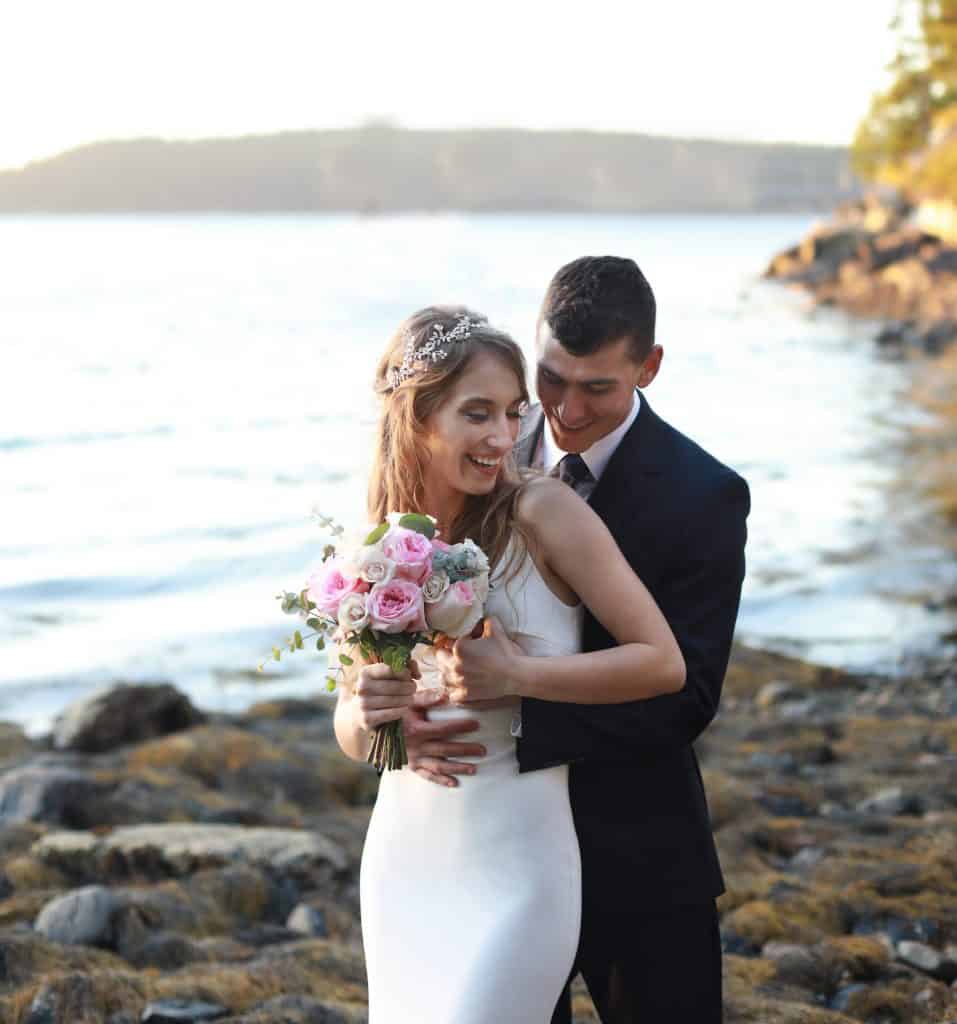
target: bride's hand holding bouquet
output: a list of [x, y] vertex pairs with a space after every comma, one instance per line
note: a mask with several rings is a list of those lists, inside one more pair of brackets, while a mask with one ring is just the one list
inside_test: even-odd
[[[283, 611], [300, 614], [314, 632], [304, 639], [298, 630], [289, 642], [290, 651], [302, 648], [306, 640], [316, 636], [319, 650], [330, 639], [337, 645], [340, 666], [352, 666], [357, 657], [367, 664], [384, 664], [393, 676], [412, 678], [410, 664], [413, 649], [419, 644], [442, 645], [471, 633], [482, 620], [489, 589], [489, 562], [484, 552], [469, 540], [450, 546], [438, 538], [434, 520], [426, 515], [391, 513], [357, 548], [341, 553], [333, 545], [326, 548], [323, 563], [300, 592], [281, 593]], [[375, 726], [368, 760], [380, 770], [400, 768], [408, 762], [400, 718]], [[272, 656], [278, 661], [282, 652], [274, 647]], [[333, 532], [340, 537], [343, 531], [337, 526]]]

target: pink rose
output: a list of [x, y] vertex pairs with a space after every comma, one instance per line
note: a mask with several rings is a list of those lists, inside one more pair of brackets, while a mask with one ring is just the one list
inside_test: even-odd
[[383, 539], [381, 543], [383, 554], [394, 563], [396, 576], [420, 585], [430, 575], [432, 563], [432, 543], [424, 534], [395, 525]]
[[415, 632], [424, 631], [428, 628], [425, 619], [422, 593], [418, 585], [407, 580], [396, 578], [387, 583], [375, 585], [368, 595], [366, 605], [369, 616], [369, 625], [374, 629], [386, 633]]
[[429, 627], [450, 637], [468, 636], [484, 614], [483, 602], [470, 581], [461, 581], [451, 585], [439, 599], [427, 607], [427, 619]]
[[307, 586], [307, 596], [310, 601], [314, 602], [320, 612], [337, 619], [341, 601], [350, 594], [367, 589], [367, 586], [342, 558], [333, 557], [327, 560], [309, 579]]

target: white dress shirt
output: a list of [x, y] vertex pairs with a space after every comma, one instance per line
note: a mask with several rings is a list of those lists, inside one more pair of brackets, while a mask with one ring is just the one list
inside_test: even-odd
[[[640, 400], [635, 390], [631, 410], [619, 426], [599, 439], [580, 455], [597, 484], [616, 449], [631, 427], [640, 412]], [[550, 473], [567, 453], [557, 446], [546, 416], [542, 437], [541, 453], [542, 459], [541, 467], [545, 473]]]

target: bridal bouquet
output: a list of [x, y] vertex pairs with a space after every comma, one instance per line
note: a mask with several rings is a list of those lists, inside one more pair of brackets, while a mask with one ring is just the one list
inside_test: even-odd
[[[313, 632], [304, 639], [298, 629], [287, 642], [290, 650], [301, 649], [313, 636], [320, 651], [330, 638], [341, 648], [337, 659], [345, 667], [355, 662], [347, 651], [358, 652], [366, 662], [383, 662], [398, 673], [407, 669], [416, 644], [436, 645], [470, 633], [482, 619], [489, 590], [489, 561], [483, 551], [470, 540], [451, 546], [438, 539], [434, 519], [425, 515], [392, 513], [355, 548], [341, 553], [333, 544], [326, 547], [322, 563], [299, 593], [285, 592], [279, 595], [284, 612], [299, 614]], [[408, 761], [400, 720], [376, 727], [368, 760], [380, 770], [401, 768]], [[340, 537], [344, 530], [325, 517], [320, 517], [323, 525], [332, 527], [334, 536]], [[282, 651], [276, 646], [272, 658], [280, 660]], [[330, 678], [330, 690], [335, 688], [335, 677]]]

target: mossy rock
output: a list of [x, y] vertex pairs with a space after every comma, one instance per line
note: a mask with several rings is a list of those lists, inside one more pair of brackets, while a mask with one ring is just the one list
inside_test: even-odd
[[102, 971], [124, 968], [123, 960], [111, 952], [91, 947], [66, 945], [50, 942], [32, 930], [7, 928], [0, 930], [0, 942], [3, 952], [5, 977], [4, 986], [21, 987], [59, 971]]
[[206, 1000], [227, 1006], [233, 1014], [250, 1010], [267, 999], [282, 995], [307, 995], [352, 1007], [362, 1007], [367, 1001], [364, 961], [358, 951], [327, 940], [316, 939], [270, 948], [256, 959], [246, 964], [204, 964], [187, 967], [169, 976], [156, 978], [152, 985], [151, 998], [185, 998]]
[[718, 832], [730, 824], [753, 816], [761, 810], [755, 806], [751, 787], [734, 779], [725, 773], [706, 768], [702, 773], [713, 832]]
[[838, 964], [851, 980], [868, 982], [882, 978], [891, 962], [891, 955], [885, 944], [874, 938], [863, 936], [844, 935], [829, 937], [822, 942], [821, 949]]
[[733, 649], [731, 658], [723, 686], [723, 692], [734, 697], [753, 699], [762, 686], [770, 682], [782, 680], [792, 684], [797, 691], [819, 691], [858, 686], [857, 677], [840, 669], [816, 665], [798, 658], [736, 644]]
[[722, 925], [741, 938], [759, 947], [770, 941], [778, 940], [809, 945], [818, 942], [828, 934], [841, 934], [845, 923], [842, 911], [831, 893], [798, 893], [785, 900], [774, 902], [768, 899], [753, 900], [726, 914], [722, 920]]
[[52, 890], [66, 888], [70, 885], [67, 877], [53, 866], [46, 863], [38, 858], [28, 855], [22, 855], [9, 858], [3, 864], [3, 873], [18, 893], [37, 889]]
[[201, 780], [204, 784], [213, 788], [222, 788], [231, 775], [253, 766], [275, 762], [282, 763], [290, 757], [287, 751], [252, 733], [239, 729], [214, 726], [205, 726], [174, 734], [142, 744], [130, 752], [126, 763], [133, 769], [152, 768], [177, 771]]
[[896, 979], [890, 982], [870, 985], [853, 992], [847, 1000], [846, 1012], [857, 1020], [868, 1021], [885, 1020], [921, 1024], [940, 1024], [957, 1013], [957, 993], [941, 983], [933, 982], [926, 978], [913, 977]]
[[0, 902], [0, 927], [23, 923], [32, 923], [45, 904], [51, 899], [59, 895], [58, 891], [35, 890], [30, 892], [15, 893], [6, 899]]

